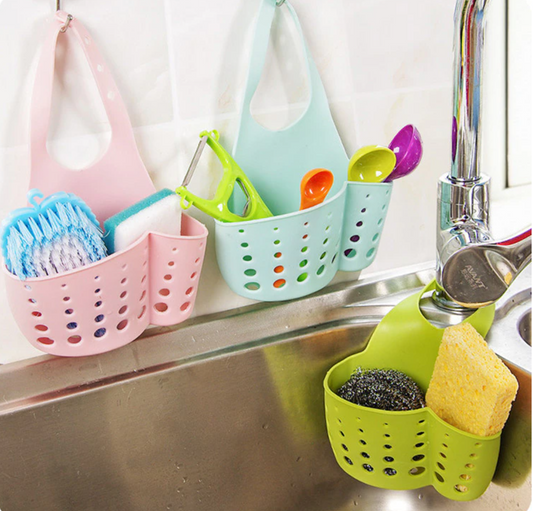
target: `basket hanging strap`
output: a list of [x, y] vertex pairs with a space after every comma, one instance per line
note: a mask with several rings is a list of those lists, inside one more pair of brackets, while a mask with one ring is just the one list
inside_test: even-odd
[[[312, 168], [325, 168], [333, 172], [335, 180], [329, 196], [336, 194], [341, 188], [346, 179], [348, 159], [330, 112], [327, 96], [315, 64], [307, 47], [296, 12], [287, 0], [282, 7], [277, 7], [277, 0], [263, 0], [259, 10], [252, 46], [249, 72], [245, 88], [239, 128], [233, 152], [234, 158], [250, 179], [267, 205], [275, 215], [298, 211], [300, 203], [299, 187], [302, 177]], [[282, 130], [274, 131], [264, 128], [253, 117], [250, 110], [251, 103], [263, 73], [270, 35], [276, 9], [285, 9], [285, 5], [295, 26], [299, 43], [302, 47], [305, 58], [305, 66], [310, 92], [308, 105], [305, 111], [297, 121]], [[235, 204], [234, 210], [241, 209]]]
[[[409, 375], [425, 388], [429, 385], [435, 360], [437, 356], [444, 330], [433, 325], [425, 318], [420, 309], [420, 300], [425, 293], [435, 289], [437, 281], [433, 280], [420, 291], [411, 295], [397, 305], [381, 320], [373, 334], [365, 351], [370, 357], [365, 359], [371, 363], [374, 356], [376, 367], [393, 367], [399, 370], [403, 370], [403, 364], [408, 369]], [[495, 308], [494, 304], [477, 310], [463, 321], [472, 324], [481, 335], [485, 337], [493, 323]], [[414, 356], [420, 362], [414, 371], [411, 361]]]
[[[154, 187], [139, 155], [127, 111], [115, 82], [93, 39], [80, 21], [59, 10], [51, 21], [43, 43], [33, 88], [30, 115], [31, 122], [30, 133], [31, 171], [30, 188], [40, 188], [46, 196], [59, 191], [74, 193], [86, 201], [100, 221], [104, 220], [154, 192]], [[56, 162], [48, 153], [47, 142], [50, 119], [57, 43], [59, 37], [73, 37], [81, 46], [94, 78], [112, 130], [112, 137], [106, 152], [94, 163], [85, 169], [73, 171]]]

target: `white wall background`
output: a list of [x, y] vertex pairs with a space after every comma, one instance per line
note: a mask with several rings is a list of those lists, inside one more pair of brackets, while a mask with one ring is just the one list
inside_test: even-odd
[[[453, 10], [456, 0], [292, 0], [327, 91], [333, 115], [348, 153], [368, 144], [387, 145], [402, 125], [416, 124], [424, 140], [424, 158], [417, 172], [407, 178], [396, 182], [378, 256], [364, 274], [432, 260], [435, 248], [436, 179], [449, 169], [450, 151]], [[238, 122], [240, 99], [246, 74], [251, 35], [260, 0], [104, 0], [63, 0], [63, 7], [86, 26], [112, 70], [129, 112], [140, 152], [157, 188], [179, 186], [196, 146], [200, 130], [217, 128], [227, 149], [231, 150]], [[28, 138], [28, 110], [36, 57], [55, 4], [52, 0], [4, 0], [0, 4], [0, 218], [24, 203], [29, 179]], [[59, 161], [79, 169], [94, 160], [105, 147], [109, 128], [86, 65], [77, 51], [62, 39], [54, 95], [54, 116], [49, 137], [49, 149]], [[267, 69], [254, 103], [255, 113], [268, 127], [279, 128], [297, 117], [307, 97], [296, 49], [292, 45], [292, 32], [284, 8], [278, 10]], [[211, 233], [194, 314], [199, 315], [252, 303], [234, 294], [222, 280], [215, 261], [213, 237]], [[11, 316], [3, 287], [0, 283], [0, 364], [41, 354], [24, 340]], [[221, 172], [213, 157], [204, 157], [190, 188], [205, 197], [212, 197]], [[501, 227], [502, 234], [511, 234], [530, 221], [524, 200]], [[212, 227], [211, 219], [191, 210], [191, 214]], [[334, 282], [358, 277], [353, 274], [338, 274]]]

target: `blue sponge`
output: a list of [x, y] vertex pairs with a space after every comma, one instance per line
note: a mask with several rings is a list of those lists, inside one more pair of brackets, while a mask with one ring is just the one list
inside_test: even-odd
[[123, 250], [139, 239], [144, 234], [149, 231], [172, 235], [179, 235], [181, 228], [181, 214], [180, 197], [174, 192], [169, 189], [164, 189], [149, 196], [137, 203], [111, 217], [104, 222], [104, 241], [110, 254]]

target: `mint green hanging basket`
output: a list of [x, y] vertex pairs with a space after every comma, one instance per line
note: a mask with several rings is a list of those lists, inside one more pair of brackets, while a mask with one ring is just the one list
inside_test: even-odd
[[[307, 46], [297, 15], [289, 1], [279, 3], [275, 0], [261, 0], [252, 44], [249, 70], [244, 92], [240, 123], [232, 156], [245, 173], [274, 216], [270, 218], [236, 223], [216, 222], [216, 247], [217, 259], [222, 275], [231, 289], [241, 296], [262, 301], [277, 301], [297, 298], [316, 292], [330, 283], [337, 271], [359, 271], [370, 265], [375, 258], [390, 198], [392, 183], [373, 184], [347, 181], [349, 160], [331, 114], [327, 96], [318, 71]], [[272, 26], [282, 4], [294, 23], [296, 39], [302, 48], [309, 93], [308, 105], [298, 120], [281, 130], [272, 131], [259, 124], [252, 114], [251, 105], [263, 72]], [[300, 211], [300, 183], [307, 171], [322, 167], [334, 173], [334, 181], [327, 200], [319, 206]], [[232, 211], [243, 211], [245, 198], [233, 197]]]
[[376, 255], [391, 194], [392, 183], [372, 184], [346, 181], [341, 190], [332, 198], [318, 206], [305, 210], [264, 219], [235, 223], [216, 222], [216, 250], [219, 267], [226, 282], [235, 293], [250, 298], [263, 301], [277, 301], [298, 298], [318, 291], [330, 283], [337, 271], [358, 271], [370, 266]]

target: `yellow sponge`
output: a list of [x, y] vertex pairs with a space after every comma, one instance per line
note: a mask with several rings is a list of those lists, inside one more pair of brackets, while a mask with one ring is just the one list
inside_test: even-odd
[[426, 396], [426, 404], [441, 418], [448, 423], [466, 432], [481, 436], [491, 436], [502, 430], [510, 412], [511, 405], [516, 395], [518, 388], [518, 381], [505, 365], [488, 346], [482, 336], [468, 322], [445, 329], [442, 341]]

